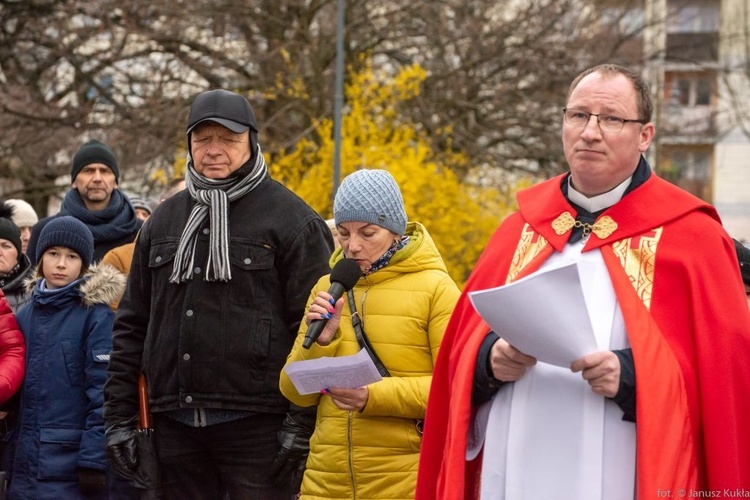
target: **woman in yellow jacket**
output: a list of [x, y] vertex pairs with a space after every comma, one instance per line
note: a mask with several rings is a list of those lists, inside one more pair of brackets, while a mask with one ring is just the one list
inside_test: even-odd
[[[451, 313], [459, 296], [459, 291], [426, 229], [419, 223], [407, 221], [401, 193], [393, 177], [385, 170], [360, 170], [346, 177], [337, 192], [334, 202], [334, 217], [341, 247], [331, 257], [331, 266], [343, 258], [354, 259], [363, 273], [353, 289], [354, 302], [367, 339], [389, 373], [383, 380], [357, 389], [330, 388], [323, 394], [300, 395], [283, 370], [280, 381], [281, 392], [293, 403], [302, 406], [318, 405], [317, 419], [301, 489], [302, 499], [410, 499], [414, 497], [421, 436], [421, 420], [424, 416], [437, 353]], [[346, 294], [332, 305], [329, 292], [330, 276], [323, 276], [311, 292], [310, 305], [287, 363], [326, 356], [355, 355], [360, 349], [352, 323], [352, 315]], [[328, 320], [318, 339], [309, 350], [302, 347], [308, 325], [319, 318]]]

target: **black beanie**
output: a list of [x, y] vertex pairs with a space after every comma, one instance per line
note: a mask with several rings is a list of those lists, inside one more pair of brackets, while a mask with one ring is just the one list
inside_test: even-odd
[[73, 182], [80, 171], [86, 166], [95, 163], [100, 163], [105, 165], [111, 169], [115, 176], [117, 182], [119, 183], [119, 173], [116, 156], [110, 147], [100, 141], [92, 139], [81, 146], [74, 156], [71, 173], [71, 182]]
[[4, 239], [10, 241], [18, 251], [18, 257], [20, 261], [22, 253], [21, 238], [21, 234], [20, 230], [12, 220], [11, 218], [13, 214], [13, 208], [8, 204], [4, 202], [0, 202], [0, 239]]
[[87, 268], [91, 265], [94, 254], [94, 246], [93, 235], [87, 226], [82, 222], [71, 216], [56, 216], [49, 221], [41, 231], [36, 248], [36, 261], [40, 262], [45, 251], [50, 248], [56, 246], [62, 246], [73, 250], [79, 255], [85, 268]]

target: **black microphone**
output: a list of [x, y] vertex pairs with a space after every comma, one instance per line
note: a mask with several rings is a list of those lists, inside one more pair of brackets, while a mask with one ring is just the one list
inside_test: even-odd
[[[361, 269], [355, 260], [345, 258], [337, 262], [333, 268], [330, 277], [331, 285], [328, 291], [336, 302], [345, 292], [351, 290], [361, 276]], [[309, 349], [318, 338], [329, 319], [319, 319], [311, 322], [307, 331], [302, 345], [304, 349]]]

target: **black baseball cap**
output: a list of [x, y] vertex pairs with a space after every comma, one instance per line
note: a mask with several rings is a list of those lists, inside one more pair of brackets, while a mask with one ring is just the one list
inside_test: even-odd
[[187, 130], [188, 135], [198, 124], [208, 121], [213, 121], [236, 133], [242, 133], [250, 129], [256, 132], [258, 131], [256, 119], [251, 106], [245, 97], [236, 93], [221, 89], [200, 92], [195, 98], [191, 106], [188, 119]]

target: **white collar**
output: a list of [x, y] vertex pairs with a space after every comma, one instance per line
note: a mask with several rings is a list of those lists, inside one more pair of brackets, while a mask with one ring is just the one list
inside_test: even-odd
[[576, 190], [572, 185], [571, 176], [568, 177], [568, 196], [570, 201], [592, 213], [594, 213], [610, 207], [617, 203], [622, 197], [625, 191], [632, 181], [632, 175], [620, 184], [611, 190], [607, 192], [592, 197], [588, 197]]

